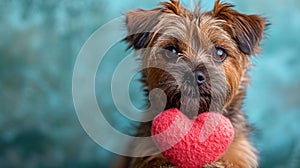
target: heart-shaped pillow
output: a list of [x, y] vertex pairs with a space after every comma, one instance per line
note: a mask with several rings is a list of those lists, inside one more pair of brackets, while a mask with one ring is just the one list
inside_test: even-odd
[[234, 135], [234, 129], [229, 119], [218, 113], [212, 112], [201, 113], [193, 122], [189, 119], [177, 109], [170, 109], [161, 113], [153, 120], [152, 127], [152, 136], [156, 144], [163, 154], [171, 163], [179, 168], [200, 168], [207, 164], [217, 161], [226, 151], [232, 142]]

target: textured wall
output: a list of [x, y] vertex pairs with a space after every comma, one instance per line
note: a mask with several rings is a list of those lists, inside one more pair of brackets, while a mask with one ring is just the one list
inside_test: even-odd
[[[105, 167], [112, 162], [112, 154], [102, 148], [90, 139], [81, 127], [76, 115], [72, 100], [72, 73], [77, 54], [84, 43], [95, 30], [105, 23], [127, 11], [138, 8], [151, 9], [158, 1], [134, 0], [127, 2], [120, 0], [111, 1], [99, 0], [0, 0], [0, 7], [0, 115], [0, 167]], [[300, 59], [298, 54], [300, 47], [300, 1], [294, 0], [265, 0], [231, 1], [229, 1], [237, 5], [237, 10], [248, 13], [259, 13], [269, 18], [272, 25], [267, 32], [268, 38], [264, 40], [264, 52], [252, 61], [256, 66], [250, 74], [252, 79], [252, 85], [248, 90], [247, 98], [244, 107], [250, 121], [257, 129], [252, 135], [253, 142], [259, 148], [262, 167], [288, 167], [293, 168], [300, 167], [300, 77]], [[122, 132], [129, 129], [132, 123], [120, 115], [115, 108], [109, 94], [110, 86], [107, 81], [111, 78], [114, 68], [127, 52], [124, 54], [125, 44], [121, 42], [113, 48], [100, 66], [96, 78], [96, 88], [98, 100], [108, 121]], [[139, 83], [134, 81], [130, 93], [134, 103], [139, 106], [143, 103]], [[212, 4], [209, 0], [203, 0], [203, 9], [210, 9]], [[188, 5], [190, 1], [186, 0], [182, 3]]]

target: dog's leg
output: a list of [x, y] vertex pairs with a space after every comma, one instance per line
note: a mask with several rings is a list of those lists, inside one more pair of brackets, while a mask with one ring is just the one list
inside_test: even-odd
[[221, 158], [220, 160], [211, 164], [204, 166], [204, 168], [256, 168], [258, 167], [258, 163], [256, 153], [255, 155], [256, 150], [255, 149], [250, 143], [247, 139], [245, 135], [236, 135], [236, 137], [231, 145], [226, 152]]
[[[175, 167], [171, 165], [169, 161], [160, 154], [155, 155], [143, 157], [139, 157], [131, 158], [129, 162], [129, 168], [175, 168]], [[148, 143], [141, 143], [133, 142], [130, 147], [134, 150], [134, 153], [138, 155], [143, 156], [147, 153], [158, 153], [160, 152], [153, 141], [149, 141]], [[151, 132], [152, 122], [148, 122], [146, 123], [142, 123], [138, 131], [138, 132], [137, 136], [142, 137], [149, 137], [151, 136]]]

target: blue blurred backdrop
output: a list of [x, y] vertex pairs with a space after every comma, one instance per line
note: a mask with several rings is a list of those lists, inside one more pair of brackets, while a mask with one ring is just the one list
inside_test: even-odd
[[[90, 35], [102, 25], [128, 11], [139, 8], [148, 9], [156, 7], [158, 0], [133, 0], [129, 1], [119, 0], [110, 1], [106, 0], [0, 0], [0, 103], [0, 167], [107, 167], [114, 161], [115, 155], [104, 149], [91, 140], [82, 128], [76, 115], [72, 100], [72, 74], [76, 58], [81, 48]], [[252, 0], [244, 1], [230, 0], [240, 12], [260, 14], [269, 18], [272, 25], [267, 32], [267, 38], [263, 42], [263, 52], [251, 61], [256, 65], [251, 72], [252, 84], [248, 90], [244, 108], [250, 122], [257, 129], [252, 135], [251, 139], [260, 152], [260, 162], [262, 168], [279, 168], [283, 167], [300, 168], [300, 59], [299, 55], [300, 47], [300, 0]], [[98, 71], [96, 81], [96, 89], [99, 103], [111, 125], [120, 130], [128, 133], [133, 123], [120, 115], [115, 108], [111, 98], [109, 81], [116, 65], [128, 53], [124, 52], [126, 45], [121, 42], [109, 51]], [[133, 80], [130, 91], [133, 103], [137, 106], [141, 106], [144, 98], [141, 94], [142, 87], [137, 80]], [[212, 8], [213, 0], [202, 0], [202, 9], [208, 10]], [[182, 4], [190, 7], [190, 0], [182, 0]]]

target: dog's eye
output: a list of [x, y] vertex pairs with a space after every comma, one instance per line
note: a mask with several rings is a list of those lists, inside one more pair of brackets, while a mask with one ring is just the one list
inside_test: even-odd
[[212, 55], [214, 57], [211, 57], [215, 60], [214, 61], [218, 62], [222, 62], [226, 59], [227, 55], [226, 50], [221, 47], [216, 47]]
[[164, 48], [170, 52], [170, 54], [178, 54], [177, 48], [174, 46], [167, 46], [169, 47]]
[[168, 46], [163, 49], [164, 50], [163, 54], [164, 58], [169, 60], [172, 59], [177, 59], [178, 57], [179, 52], [177, 47], [175, 46]]

